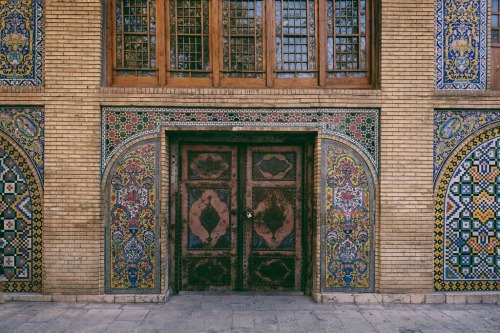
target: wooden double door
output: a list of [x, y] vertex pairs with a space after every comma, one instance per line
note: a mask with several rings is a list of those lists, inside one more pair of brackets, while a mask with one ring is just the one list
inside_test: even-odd
[[178, 197], [177, 246], [177, 259], [178, 288], [182, 290], [301, 290], [303, 281], [302, 232], [303, 206], [303, 147], [299, 145], [253, 144], [244, 143], [232, 144], [180, 143], [178, 147], [180, 164]]

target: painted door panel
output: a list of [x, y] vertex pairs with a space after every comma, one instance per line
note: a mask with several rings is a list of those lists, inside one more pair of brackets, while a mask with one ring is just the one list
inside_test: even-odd
[[301, 231], [302, 209], [302, 151], [300, 146], [207, 145], [183, 144], [181, 148], [181, 252], [181, 290], [300, 290], [302, 275], [302, 254]]

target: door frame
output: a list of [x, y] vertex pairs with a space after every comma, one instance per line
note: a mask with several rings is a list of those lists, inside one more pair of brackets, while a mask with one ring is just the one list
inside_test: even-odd
[[[180, 130], [176, 131], [167, 131], [166, 135], [167, 147], [167, 152], [169, 159], [168, 169], [169, 191], [169, 212], [167, 222], [168, 238], [167, 242], [169, 262], [168, 269], [168, 277], [170, 287], [175, 294], [182, 290], [182, 278], [181, 265], [182, 245], [180, 240], [182, 236], [180, 181], [181, 174], [181, 144], [217, 144], [226, 145], [231, 144], [236, 145], [240, 144], [260, 146], [271, 145], [290, 145], [301, 146], [303, 151], [302, 168], [303, 172], [301, 240], [302, 254], [301, 281], [300, 290], [307, 294], [311, 293], [312, 285], [314, 248], [313, 244], [315, 213], [313, 208], [314, 192], [313, 184], [314, 170], [314, 154], [317, 132], [279, 132], [233, 131], [209, 130], [203, 131]], [[238, 183], [238, 187], [244, 180], [240, 179]], [[239, 204], [240, 210], [244, 207]], [[241, 289], [237, 284], [237, 290]]]

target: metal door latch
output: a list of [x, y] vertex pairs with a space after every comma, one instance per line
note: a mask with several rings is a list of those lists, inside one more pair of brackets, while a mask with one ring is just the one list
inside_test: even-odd
[[253, 217], [252, 213], [249, 211], [247, 211], [246, 214], [247, 219], [249, 219]]

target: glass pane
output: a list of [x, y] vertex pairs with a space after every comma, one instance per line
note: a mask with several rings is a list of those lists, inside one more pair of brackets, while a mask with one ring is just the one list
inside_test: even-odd
[[492, 12], [498, 12], [499, 10], [499, 0], [493, 0], [492, 3]]
[[500, 42], [499, 39], [499, 30], [492, 30], [492, 37], [491, 42], [495, 43], [499, 43]]
[[209, 11], [208, 0], [170, 0], [171, 37], [170, 54], [171, 68], [179, 71], [171, 75], [178, 77], [207, 77], [210, 75], [206, 71], [210, 70], [209, 63]]
[[[330, 72], [329, 77], [366, 77], [367, 61], [367, 25], [366, 1], [350, 0], [327, 0], [327, 24], [328, 46], [328, 65], [327, 67]], [[341, 71], [344, 74], [340, 75]], [[336, 74], [331, 72], [338, 72]]]
[[151, 71], [147, 69], [154, 69], [156, 65], [155, 55], [156, 49], [156, 43], [155, 30], [156, 26], [155, 17], [155, 0], [117, 0], [116, 13], [116, 26], [117, 30], [116, 39], [116, 46], [117, 74], [127, 76], [131, 75], [148, 76], [155, 75], [155, 71]]
[[492, 27], [499, 27], [499, 15], [492, 15]]
[[224, 77], [242, 78], [246, 77], [257, 78], [262, 78], [264, 66], [263, 59], [263, 21], [262, 0], [249, 1], [235, 0], [223, 0], [222, 5], [223, 10], [222, 14], [223, 30], [223, 65]]
[[277, 76], [281, 78], [287, 78], [291, 75], [283, 72], [294, 72], [292, 77], [316, 77], [316, 63], [315, 26], [316, 22], [315, 11], [316, 13], [315, 1], [299, 0], [283, 0], [281, 1], [276, 1], [276, 46], [277, 52], [276, 56], [278, 73]]

